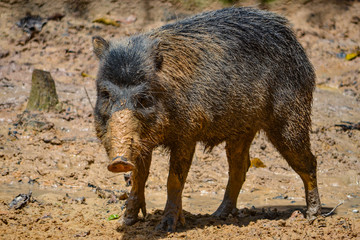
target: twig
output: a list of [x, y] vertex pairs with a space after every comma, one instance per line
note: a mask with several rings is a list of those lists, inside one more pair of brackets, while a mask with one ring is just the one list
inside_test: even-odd
[[344, 124], [335, 124], [336, 127], [341, 127], [343, 131], [352, 130], [360, 130], [360, 122], [358, 123], [354, 123], [346, 121], [342, 121], [340, 122]]
[[120, 174], [117, 174], [113, 176], [107, 176], [108, 179], [120, 176]]
[[322, 213], [322, 217], [327, 217], [333, 214], [333, 213], [338, 207], [344, 203], [344, 201], [341, 201], [338, 205], [333, 208], [330, 212], [323, 214]]
[[84, 88], [85, 92], [89, 102], [94, 112], [94, 107], [91, 102], [90, 98], [87, 91], [85, 87]]

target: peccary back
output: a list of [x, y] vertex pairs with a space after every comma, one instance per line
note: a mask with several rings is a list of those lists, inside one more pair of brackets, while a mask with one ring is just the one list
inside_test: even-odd
[[201, 14], [173, 24], [166, 25], [142, 37], [156, 39], [159, 43], [156, 50], [157, 58], [161, 57], [162, 62], [156, 89], [163, 89], [165, 94], [167, 112], [170, 112], [170, 120], [174, 120], [171, 131], [171, 135], [193, 138], [205, 142], [210, 148], [223, 141], [232, 135], [236, 136], [248, 128], [259, 128], [276, 127], [273, 119], [299, 118], [297, 128], [301, 129], [305, 136], [309, 129], [312, 94], [314, 88], [315, 76], [313, 68], [302, 47], [297, 41], [292, 31], [288, 26], [287, 20], [272, 13], [246, 8], [231, 8]]

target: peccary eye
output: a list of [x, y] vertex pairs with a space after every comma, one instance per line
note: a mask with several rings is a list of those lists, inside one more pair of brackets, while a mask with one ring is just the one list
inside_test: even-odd
[[136, 96], [135, 100], [135, 104], [136, 108], [149, 108], [153, 106], [154, 104], [154, 100], [152, 96], [146, 95], [139, 95], [137, 96]]
[[100, 97], [105, 100], [110, 100], [110, 95], [108, 91], [103, 91], [100, 93]]
[[108, 109], [111, 105], [111, 97], [109, 93], [110, 92], [105, 91], [101, 91], [100, 94], [99, 98], [101, 99], [102, 107], [102, 108], [104, 111], [108, 111]]

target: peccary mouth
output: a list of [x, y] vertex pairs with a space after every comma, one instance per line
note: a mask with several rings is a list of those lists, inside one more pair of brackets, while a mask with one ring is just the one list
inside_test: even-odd
[[107, 132], [104, 137], [103, 142], [108, 154], [109, 158], [111, 161], [107, 168], [110, 172], [126, 172], [134, 170], [136, 165], [134, 161], [137, 157], [140, 150], [140, 143], [139, 130], [140, 126], [139, 121], [134, 115], [132, 111], [128, 109], [125, 109], [120, 111], [113, 113], [109, 121], [107, 128]]

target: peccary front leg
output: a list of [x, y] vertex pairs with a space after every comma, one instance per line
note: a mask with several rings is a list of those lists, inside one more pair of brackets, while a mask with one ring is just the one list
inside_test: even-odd
[[229, 178], [225, 193], [224, 198], [221, 204], [218, 208], [213, 214], [213, 216], [222, 218], [226, 218], [230, 214], [237, 210], [236, 207], [237, 199], [241, 188], [245, 180], [246, 174], [250, 165], [249, 150], [252, 141], [255, 135], [255, 131], [246, 135], [242, 135], [239, 140], [226, 142], [226, 149], [227, 157], [229, 165]]
[[156, 228], [158, 230], [164, 230], [170, 232], [175, 231], [178, 220], [184, 225], [185, 221], [182, 210], [182, 193], [184, 186], [191, 164], [195, 148], [196, 143], [188, 144], [182, 148], [178, 147], [171, 149], [170, 163], [170, 167], [168, 179], [167, 184], [167, 202], [165, 207], [163, 219], [160, 223]]
[[138, 221], [138, 214], [141, 209], [143, 215], [146, 216], [146, 208], [144, 191], [145, 189], [145, 184], [148, 177], [151, 161], [151, 153], [144, 156], [139, 157], [136, 162], [136, 167], [134, 171], [133, 169], [132, 176], [132, 186], [131, 191], [126, 203], [126, 209], [125, 214], [124, 221], [126, 225], [132, 225]]

